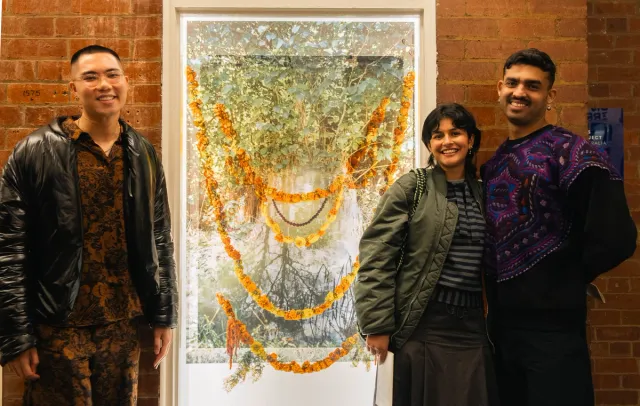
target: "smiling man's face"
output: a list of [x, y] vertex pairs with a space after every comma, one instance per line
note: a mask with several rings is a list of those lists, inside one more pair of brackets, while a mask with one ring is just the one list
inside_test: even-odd
[[76, 93], [83, 107], [85, 114], [95, 118], [108, 116], [119, 115], [126, 102], [128, 91], [128, 79], [124, 74], [122, 66], [116, 57], [108, 53], [83, 54], [71, 67], [72, 80], [70, 84], [71, 90]]
[[548, 74], [537, 67], [523, 64], [517, 64], [512, 66], [505, 71], [503, 79], [499, 81], [498, 88], [499, 102], [507, 118], [512, 125], [519, 127], [527, 127], [544, 120], [547, 105], [552, 102], [555, 96], [555, 89], [551, 89], [549, 78]]

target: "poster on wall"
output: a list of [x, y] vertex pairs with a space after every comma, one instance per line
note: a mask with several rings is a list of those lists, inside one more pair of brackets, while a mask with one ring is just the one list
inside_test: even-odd
[[588, 113], [589, 135], [589, 140], [607, 154], [612, 164], [618, 171], [621, 177], [623, 177], [624, 161], [624, 144], [623, 121], [623, 108], [591, 108]]

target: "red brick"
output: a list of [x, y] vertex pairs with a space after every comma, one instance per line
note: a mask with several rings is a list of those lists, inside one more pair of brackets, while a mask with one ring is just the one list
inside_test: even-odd
[[608, 294], [606, 298], [608, 303], [602, 303], [598, 304], [598, 307], [604, 309], [640, 309], [640, 294]]
[[597, 80], [601, 81], [612, 82], [621, 82], [640, 81], [640, 70], [635, 67], [598, 67], [598, 73]]
[[640, 375], [634, 375], [628, 375], [622, 376], [622, 387], [626, 389], [640, 389]]
[[557, 94], [556, 103], [583, 103], [587, 101], [588, 97], [587, 86], [585, 85], [561, 85], [563, 86], [558, 86], [558, 90]]
[[586, 15], [585, 0], [564, 0], [560, 1], [538, 0], [530, 0], [531, 8], [531, 12], [535, 14], [552, 14], [557, 15], [584, 16]]
[[537, 19], [527, 18], [504, 18], [499, 21], [499, 34], [501, 38], [519, 38], [528, 39], [540, 37], [553, 37], [555, 34], [555, 20], [551, 19], [535, 18]]
[[606, 18], [606, 33], [614, 33], [627, 32], [628, 29], [627, 18]]
[[625, 130], [640, 129], [640, 116], [634, 115], [626, 115], [625, 118]]
[[445, 16], [461, 16], [465, 15], [465, 6], [466, 0], [437, 0], [436, 5], [436, 12], [438, 17]]
[[467, 106], [469, 111], [471, 112], [476, 120], [477, 124], [481, 127], [494, 125], [495, 123], [496, 111], [496, 107], [487, 107], [471, 106]]
[[161, 85], [136, 85], [131, 88], [132, 102], [137, 104], [156, 103], [161, 103]]
[[162, 55], [162, 39], [141, 39], [139, 40], [135, 40], [134, 47], [134, 59], [160, 59]]
[[588, 60], [590, 65], [625, 65], [630, 63], [632, 58], [632, 51], [628, 50], [612, 49], [610, 50], [590, 50]]
[[522, 49], [526, 46], [523, 42], [515, 40], [476, 40], [472, 41], [467, 41], [466, 56], [469, 59], [499, 59], [501, 63], [514, 52]]
[[620, 375], [612, 375], [606, 374], [608, 375], [593, 374], [593, 381], [595, 389], [616, 389], [620, 388]]
[[587, 34], [587, 21], [583, 18], [562, 18], [557, 20], [556, 25], [556, 35], [560, 37], [571, 37], [584, 38]]
[[2, 11], [6, 16], [6, 14], [9, 10], [9, 5], [8, 0], [2, 0], [1, 5], [2, 3]]
[[101, 45], [112, 49], [119, 54], [120, 58], [129, 58], [131, 55], [131, 45], [129, 40], [125, 39], [73, 39], [69, 41], [70, 49], [72, 53], [84, 47], [95, 44]]
[[2, 103], [6, 101], [7, 93], [7, 85], [5, 84], [0, 84], [0, 103]]
[[614, 342], [610, 343], [610, 352], [612, 356], [631, 356], [632, 350], [631, 343], [627, 342]]
[[55, 21], [55, 36], [60, 37], [68, 37], [83, 36], [83, 19], [79, 17], [57, 17]]
[[453, 102], [464, 103], [465, 99], [465, 88], [461, 85], [451, 84], [453, 85], [441, 84], [437, 84], [437, 99], [438, 103], [446, 103]]
[[640, 35], [631, 34], [629, 35], [618, 35], [615, 40], [616, 48], [633, 48], [637, 49], [640, 48]]
[[589, 311], [588, 316], [588, 321], [589, 325], [596, 326], [617, 326], [621, 324], [621, 312], [618, 310], [594, 310]]
[[540, 49], [548, 53], [555, 62], [567, 60], [572, 60], [585, 61], [587, 57], [587, 45], [586, 41], [568, 41], [570, 40], [562, 41], [549, 40], [545, 41], [531, 41], [528, 46]]
[[133, 13], [138, 15], [145, 14], [162, 14], [162, 6], [163, 0], [137, 0], [133, 2]]
[[38, 39], [37, 41], [32, 39], [10, 39], [3, 42], [2, 50], [2, 57], [9, 59], [32, 59], [45, 58], [60, 59], [68, 57], [67, 48], [67, 44], [65, 40], [55, 39]]
[[621, 324], [624, 325], [631, 326], [635, 326], [640, 325], [640, 311], [628, 310], [623, 310], [621, 314]]
[[593, 7], [593, 11], [594, 15], [602, 15], [607, 16], [616, 15], [625, 16], [631, 14], [635, 14], [635, 5], [631, 2], [619, 2], [614, 0], [610, 2], [600, 1], [594, 3]]
[[9, 103], [17, 104], [62, 103], [68, 103], [70, 99], [70, 93], [67, 85], [51, 84], [32, 83], [28, 84], [8, 84], [8, 99]]
[[597, 49], [603, 49], [608, 50], [613, 47], [614, 40], [614, 36], [605, 34], [594, 34], [588, 33], [587, 40], [588, 46], [590, 50]]
[[465, 40], [445, 40], [439, 39], [437, 42], [437, 51], [438, 61], [442, 60], [459, 59], [463, 59], [465, 55]]
[[634, 391], [612, 390], [601, 390], [595, 392], [595, 399], [597, 405], [614, 405], [618, 406], [625, 405], [637, 405], [638, 397], [638, 392]]
[[14, 81], [33, 80], [35, 77], [35, 63], [30, 61], [4, 61], [0, 60], [0, 80], [5, 81]]
[[483, 148], [494, 149], [494, 150], [504, 142], [508, 137], [508, 131], [505, 129], [489, 129], [484, 131], [483, 131], [482, 135], [481, 144]]
[[466, 5], [466, 11], [467, 15], [475, 15], [502, 16], [524, 15], [528, 14], [528, 10], [526, 2], [516, 2], [508, 0], [489, 0], [477, 1], [469, 0]]
[[638, 373], [638, 366], [636, 360], [631, 358], [607, 358], [605, 359], [595, 359], [595, 371], [598, 373]]
[[557, 66], [558, 70], [557, 75], [557, 81], [564, 82], [587, 82], [588, 66], [586, 63], [583, 62], [579, 63], [564, 63]]
[[55, 106], [54, 109], [54, 115], [57, 116], [78, 116], [80, 115], [82, 111], [81, 106], [77, 105], [70, 105], [66, 106]]
[[[612, 84], [614, 83], [610, 84], [609, 85], [611, 97], [632, 97], [633, 93], [633, 89], [627, 84]], [[640, 97], [640, 93], [635, 93], [638, 94]]]
[[117, 22], [118, 18], [115, 17], [99, 16], [83, 18], [84, 35], [88, 37], [108, 38], [118, 36], [118, 27]]
[[601, 33], [605, 33], [606, 29], [606, 21], [604, 18], [600, 18], [589, 16], [587, 19], [587, 23], [588, 33], [593, 34]]
[[16, 128], [12, 129], [6, 129], [6, 136], [5, 141], [4, 148], [8, 150], [12, 150], [17, 142], [19, 141], [29, 134], [34, 131], [34, 128]]
[[70, 80], [70, 66], [69, 62], [65, 61], [39, 61], [37, 64], [37, 75], [38, 79], [42, 80], [53, 81], [66, 81]]
[[27, 107], [25, 114], [25, 123], [29, 123], [27, 124], [38, 127], [46, 124], [50, 122], [55, 116], [55, 110], [51, 107]]
[[140, 83], [160, 83], [161, 77], [161, 63], [157, 62], [131, 62], [124, 65], [125, 72], [128, 76], [135, 84]]
[[18, 14], [48, 15], [54, 14], [65, 14], [71, 12], [71, 4], [69, 0], [49, 0], [45, 1], [41, 0], [12, 0], [13, 13]]
[[122, 117], [131, 125], [134, 127], [160, 127], [161, 123], [161, 107], [157, 106], [133, 106], [125, 108], [122, 113]]
[[585, 124], [587, 120], [587, 114], [586, 107], [575, 107], [563, 106], [560, 115], [562, 121], [564, 125], [578, 125]]
[[640, 17], [630, 17], [629, 20], [629, 31], [632, 32], [636, 32], [640, 31]]
[[[607, 327], [596, 327], [596, 336], [599, 341], [610, 341], [614, 340], [619, 341], [634, 341], [640, 339], [640, 327], [636, 326], [620, 326], [618, 327], [611, 326]], [[607, 301], [609, 301], [611, 295], [607, 295]]]
[[9, 127], [16, 127], [22, 125], [24, 121], [23, 119], [24, 113], [20, 107], [12, 106], [0, 106], [0, 126]]
[[131, 11], [131, 0], [106, 0], [98, 1], [76, 0], [71, 0], [71, 9], [73, 13], [85, 15], [94, 14], [129, 14]]
[[136, 128], [136, 130], [150, 141], [159, 152], [161, 152], [161, 148], [162, 130], [159, 128]]
[[497, 89], [496, 85], [471, 85], [473, 86], [468, 86], [467, 90], [468, 100], [471, 102], [485, 102], [495, 104], [498, 98]]
[[2, 16], [2, 25], [1, 29], [2, 36], [10, 37], [15, 36], [21, 36], [23, 33], [23, 25], [24, 21], [18, 17]]
[[141, 17], [123, 18], [119, 17], [118, 35], [122, 37], [134, 37], [138, 38], [143, 37], [160, 37], [162, 34], [162, 24], [161, 17], [155, 16], [149, 16], [145, 17]]
[[27, 18], [23, 18], [21, 19], [23, 26], [23, 35], [31, 37], [49, 37], [53, 36], [54, 32], [54, 19], [51, 17], [29, 17]]
[[[591, 339], [589, 345], [591, 356], [594, 357], [607, 357], [610, 355], [609, 350], [609, 343], [607, 342], [599, 342], [592, 340]], [[587, 330], [591, 332], [591, 329]]]
[[498, 32], [498, 20], [494, 19], [476, 18], [441, 18], [437, 20], [436, 27], [437, 36], [456, 37], [496, 37]]

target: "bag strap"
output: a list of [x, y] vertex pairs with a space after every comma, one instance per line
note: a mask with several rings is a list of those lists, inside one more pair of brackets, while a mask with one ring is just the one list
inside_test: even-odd
[[[413, 216], [426, 189], [426, 170], [423, 168], [416, 168], [415, 170], [411, 170], [416, 173], [416, 185], [413, 198], [413, 202], [408, 214], [408, 222], [410, 222]], [[399, 271], [403, 264], [405, 247], [406, 242], [408, 234], [408, 229], [406, 235], [404, 235], [400, 250], [400, 254], [399, 259], [397, 266], [396, 271]]]

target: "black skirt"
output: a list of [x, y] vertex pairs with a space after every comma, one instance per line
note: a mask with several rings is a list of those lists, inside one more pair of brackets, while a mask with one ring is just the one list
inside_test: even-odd
[[418, 326], [412, 336], [403, 347], [395, 351], [394, 370], [394, 406], [499, 406], [498, 394], [493, 364], [492, 348], [486, 332], [486, 325], [482, 308], [465, 308], [437, 302], [430, 302]]

